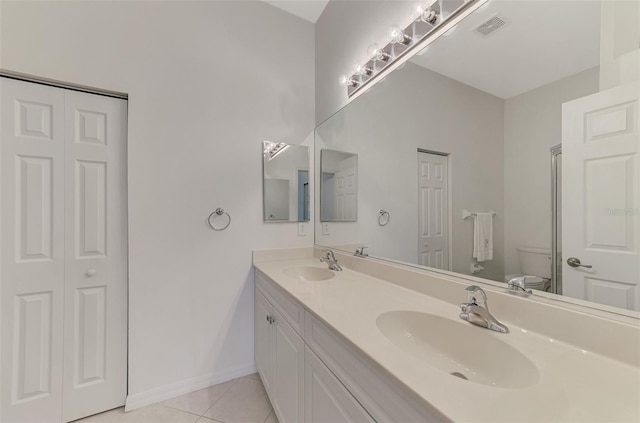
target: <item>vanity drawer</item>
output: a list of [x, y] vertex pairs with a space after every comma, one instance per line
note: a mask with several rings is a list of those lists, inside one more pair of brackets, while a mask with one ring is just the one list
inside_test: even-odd
[[256, 270], [256, 288], [260, 290], [274, 307], [297, 333], [304, 338], [304, 308], [271, 282], [268, 278], [259, 271]]
[[412, 393], [392, 379], [371, 363], [360, 357], [362, 353], [354, 348], [348, 341], [330, 329], [318, 319], [307, 311], [305, 317], [305, 341], [312, 350], [327, 366], [358, 401], [377, 422], [435, 422], [450, 421], [436, 409], [414, 398]]

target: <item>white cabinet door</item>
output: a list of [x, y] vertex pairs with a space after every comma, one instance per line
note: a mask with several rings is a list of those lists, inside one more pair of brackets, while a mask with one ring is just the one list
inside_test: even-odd
[[374, 421], [369, 415], [315, 354], [309, 348], [305, 346], [305, 423], [336, 423], [359, 422], [370, 422]]
[[[638, 84], [633, 84], [608, 90], [564, 104], [562, 113], [563, 131], [562, 209], [563, 213], [562, 231], [563, 247], [563, 293], [569, 296], [632, 310], [640, 310], [640, 268], [639, 264], [640, 220], [639, 206], [640, 198], [639, 154], [640, 148], [640, 109]], [[573, 256], [590, 268], [570, 266], [566, 260]]]
[[0, 220], [0, 314], [1, 321], [0, 422], [48, 422], [61, 420], [62, 384], [64, 262], [64, 121], [63, 90], [8, 79], [0, 78], [1, 123], [0, 142], [1, 203]]
[[304, 391], [304, 342], [278, 312], [274, 308], [272, 331], [272, 352], [273, 374], [272, 399], [274, 408], [281, 423], [297, 423], [303, 421]]
[[69, 421], [123, 405], [126, 397], [127, 333], [126, 148], [127, 105], [125, 100], [65, 90], [66, 149], [65, 154], [65, 203], [66, 227], [64, 357], [64, 421]]
[[271, 350], [271, 327], [270, 320], [272, 316], [272, 307], [261, 292], [256, 289], [255, 291], [254, 312], [255, 310], [254, 325], [255, 357], [256, 367], [260, 375], [266, 391], [271, 395], [272, 377]]

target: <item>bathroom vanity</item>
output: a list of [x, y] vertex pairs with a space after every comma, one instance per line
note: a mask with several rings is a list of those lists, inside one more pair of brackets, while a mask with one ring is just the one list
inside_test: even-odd
[[497, 287], [484, 286], [492, 314], [509, 328], [509, 334], [495, 332], [461, 321], [459, 304], [466, 301], [465, 288], [471, 284], [469, 280], [369, 258], [364, 259], [337, 253], [343, 271], [331, 271], [319, 261], [320, 249], [254, 251], [255, 283], [255, 346], [256, 366], [280, 422], [310, 422], [523, 421], [638, 421], [640, 417], [640, 329], [634, 320], [601, 312], [559, 307], [549, 300], [517, 297]]

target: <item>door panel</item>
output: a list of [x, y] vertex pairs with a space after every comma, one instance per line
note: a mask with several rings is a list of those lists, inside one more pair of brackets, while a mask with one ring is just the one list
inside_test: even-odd
[[[640, 273], [638, 247], [640, 231], [638, 207], [640, 194], [639, 153], [640, 148], [638, 86], [634, 84], [608, 90], [564, 104], [563, 109], [563, 139], [562, 208], [564, 217], [562, 234], [563, 244], [563, 294], [621, 308], [640, 310]], [[570, 257], [576, 257], [591, 268], [569, 266], [565, 260]]]
[[15, 297], [15, 318], [16, 327], [20, 329], [14, 334], [14, 367], [16, 371], [14, 375], [14, 402], [18, 403], [45, 397], [51, 394], [52, 388], [50, 375], [52, 368], [51, 356], [52, 322], [50, 318], [52, 309], [52, 292], [45, 293], [21, 295]]
[[418, 258], [421, 265], [442, 269], [448, 269], [449, 265], [448, 214], [448, 160], [446, 156], [428, 153], [418, 152], [419, 220]]
[[66, 162], [66, 262], [65, 299], [68, 309], [65, 315], [64, 420], [69, 421], [123, 405], [126, 397], [127, 269], [126, 212], [126, 101], [65, 90], [65, 108], [67, 141], [65, 158]]
[[0, 140], [0, 188], [2, 206], [0, 214], [0, 310], [2, 342], [0, 349], [1, 375], [0, 386], [0, 421], [15, 422], [32, 421], [45, 422], [61, 420], [62, 382], [64, 263], [64, 161], [65, 138], [63, 90], [8, 79], [0, 78], [0, 107], [1, 111]]
[[52, 157], [38, 157], [17, 155], [16, 160], [16, 166], [15, 184], [17, 193], [16, 206], [16, 223], [15, 227], [18, 255], [17, 259], [21, 262], [48, 260], [52, 260], [53, 240], [53, 212], [52, 208], [53, 170]]

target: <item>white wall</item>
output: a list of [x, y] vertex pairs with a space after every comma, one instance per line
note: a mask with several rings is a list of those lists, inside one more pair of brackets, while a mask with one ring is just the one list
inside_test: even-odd
[[[468, 274], [472, 258], [473, 221], [462, 219], [462, 210], [485, 211], [492, 209], [497, 212], [494, 222], [494, 260], [481, 263], [486, 269], [476, 276], [501, 280], [504, 274], [503, 251], [503, 150], [503, 100], [411, 63], [407, 63], [318, 127], [316, 133], [316, 167], [320, 148], [326, 148], [358, 154], [358, 222], [327, 222], [331, 235], [323, 235], [320, 223], [316, 218], [316, 243], [325, 246], [340, 246], [362, 244], [370, 247], [370, 255], [417, 263], [418, 249], [418, 191], [417, 148], [426, 149], [450, 154], [449, 162], [451, 177], [449, 182], [452, 188], [452, 219], [453, 271]], [[382, 227], [378, 225], [378, 213], [382, 208], [391, 214], [389, 225]]]
[[351, 0], [334, 0], [329, 2], [323, 13], [318, 20], [315, 27], [316, 71], [316, 121], [318, 125], [348, 103], [346, 88], [338, 84], [339, 77], [343, 74], [350, 74], [356, 62], [364, 62], [368, 46], [375, 41], [382, 46], [387, 45], [387, 32], [389, 27], [394, 24], [407, 25], [411, 20], [410, 12], [415, 0], [381, 0], [373, 1]]
[[[129, 93], [128, 153], [129, 183], [130, 320], [129, 393], [134, 405], [140, 405], [253, 370], [253, 272], [251, 266], [251, 249], [313, 245], [312, 237], [297, 238], [297, 224], [262, 224], [261, 141], [266, 140], [310, 144], [314, 121], [314, 25], [263, 3], [246, 1], [211, 2], [1, 2], [0, 65], [3, 69]], [[207, 215], [218, 206], [227, 209], [234, 220], [225, 232], [213, 232], [206, 224]]]
[[504, 178], [505, 269], [507, 274], [520, 272], [516, 248], [521, 246], [551, 249], [551, 157], [550, 148], [561, 143], [562, 125], [561, 107], [562, 103], [598, 92], [599, 78], [599, 70], [597, 67], [505, 100], [504, 131]]

